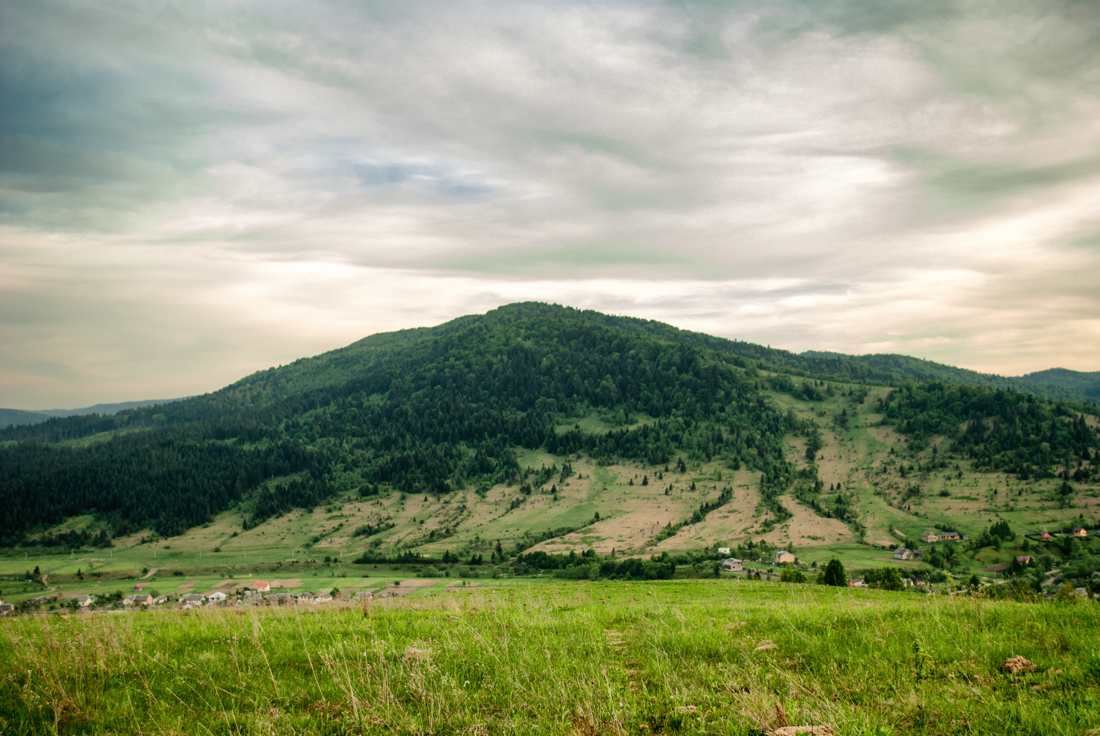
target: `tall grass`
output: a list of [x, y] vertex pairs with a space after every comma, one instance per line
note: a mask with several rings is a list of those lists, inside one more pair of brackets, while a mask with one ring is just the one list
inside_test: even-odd
[[[488, 590], [372, 602], [366, 606], [220, 609], [12, 619], [0, 624], [0, 726], [4, 733], [379, 734], [471, 734], [766, 733], [784, 725], [831, 725], [838, 734], [1083, 734], [1100, 727], [1100, 630], [1092, 604], [1034, 604], [721, 581], [563, 584], [530, 589]], [[1000, 663], [1016, 654], [1035, 662], [1038, 671], [1011, 675], [999, 671]]]

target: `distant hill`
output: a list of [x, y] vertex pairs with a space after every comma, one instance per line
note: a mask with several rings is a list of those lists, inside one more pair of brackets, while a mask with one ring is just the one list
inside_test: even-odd
[[1100, 371], [1092, 372], [1080, 372], [1059, 368], [1056, 368], [1024, 375], [1019, 379], [1033, 385], [1051, 386], [1075, 394], [1080, 394], [1090, 401], [1100, 404]]
[[121, 411], [144, 407], [155, 406], [183, 400], [184, 399], [168, 399], [166, 400], [152, 400], [99, 404], [89, 407], [74, 409], [56, 409], [29, 411], [10, 409], [0, 409], [0, 428], [38, 424], [45, 422], [52, 418], [59, 418], [90, 415], [112, 416]]
[[[1090, 389], [1067, 370], [1019, 379], [992, 376], [898, 355], [799, 354], [683, 330], [662, 323], [538, 303], [522, 303], [426, 328], [374, 335], [337, 350], [250, 375], [216, 392], [170, 403], [64, 417], [0, 431], [0, 546], [26, 545], [73, 516], [94, 516], [96, 544], [142, 531], [174, 537], [232, 514], [221, 543], [228, 552], [245, 533], [287, 520], [295, 509], [355, 504], [301, 544], [331, 544], [339, 554], [400, 555], [449, 540], [509, 540], [525, 549], [587, 529], [584, 543], [638, 551], [673, 542], [678, 530], [726, 519], [717, 539], [832, 540], [888, 540], [935, 523], [978, 530], [962, 517], [970, 509], [1001, 513], [1026, 502], [1052, 519], [1080, 519], [1070, 504], [1077, 488], [1094, 488], [1100, 478], [1098, 407], [1073, 399]], [[1028, 486], [999, 497], [997, 485], [1010, 475]], [[942, 510], [921, 519], [909, 513], [922, 505]]]
[[49, 417], [36, 412], [11, 409], [4, 409], [0, 408], [0, 428], [16, 426], [28, 425], [46, 421]]
[[97, 404], [89, 407], [74, 409], [59, 409], [37, 410], [33, 413], [44, 415], [48, 417], [65, 417], [98, 414], [106, 416], [114, 415], [121, 411], [143, 407], [154, 406], [180, 401], [191, 397], [181, 398], [137, 401]]

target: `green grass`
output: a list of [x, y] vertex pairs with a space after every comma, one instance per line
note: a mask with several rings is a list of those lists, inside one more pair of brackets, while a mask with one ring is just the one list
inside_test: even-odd
[[[3, 733], [404, 734], [635, 734], [674, 733], [763, 734], [783, 725], [830, 725], [840, 734], [1081, 734], [1100, 727], [1100, 659], [1094, 636], [1098, 624], [1093, 604], [1023, 604], [979, 599], [720, 580], [655, 583], [558, 584], [456, 592], [372, 602], [366, 606], [219, 609], [10, 619], [0, 623], [0, 729]], [[1014, 675], [999, 672], [1002, 661], [1017, 654], [1037, 664], [1037, 672]]]

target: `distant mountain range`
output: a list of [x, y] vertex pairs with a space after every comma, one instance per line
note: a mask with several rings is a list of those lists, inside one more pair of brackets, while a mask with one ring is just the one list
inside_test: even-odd
[[54, 409], [30, 411], [0, 408], [0, 428], [4, 427], [30, 425], [44, 422], [54, 417], [67, 417], [97, 414], [105, 416], [116, 415], [119, 411], [169, 403], [182, 400], [178, 398], [99, 404], [89, 407], [74, 409]]

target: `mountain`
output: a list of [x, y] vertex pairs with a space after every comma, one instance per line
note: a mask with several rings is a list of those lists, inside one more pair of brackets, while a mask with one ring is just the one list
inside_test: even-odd
[[0, 427], [4, 427], [26, 425], [45, 421], [50, 417], [44, 416], [36, 412], [11, 409], [4, 409], [0, 408]]
[[1032, 385], [1052, 386], [1065, 391], [1072, 396], [1082, 395], [1085, 400], [1100, 404], [1100, 371], [1092, 372], [1080, 372], [1059, 368], [1055, 368], [1025, 375], [1018, 379]]
[[74, 409], [61, 409], [39, 410], [35, 412], [50, 417], [65, 417], [95, 414], [107, 416], [114, 415], [124, 410], [165, 404], [184, 400], [180, 398], [166, 399], [97, 404], [89, 407]]
[[1100, 481], [1097, 407], [1023, 393], [1005, 380], [899, 356], [802, 355], [676, 329], [663, 323], [527, 302], [427, 328], [374, 335], [341, 349], [254, 374], [211, 394], [104, 415], [66, 417], [0, 431], [0, 545], [107, 545], [133, 534], [173, 537], [172, 547], [230, 553], [266, 545], [272, 555], [309, 555], [313, 549], [371, 559], [421, 552], [486, 549], [489, 538], [534, 551], [594, 548], [631, 554], [730, 543], [833, 545], [904, 540], [937, 523], [979, 533], [979, 520], [1011, 514], [1015, 524], [1033, 525], [1077, 522], [1074, 499]]
[[74, 409], [58, 409], [29, 411], [9, 409], [0, 409], [0, 427], [18, 426], [46, 422], [52, 417], [66, 417], [97, 414], [103, 416], [111, 416], [128, 409], [159, 405], [183, 400], [181, 399], [168, 399], [166, 400], [156, 400], [134, 401], [117, 403], [99, 404], [89, 407]]

